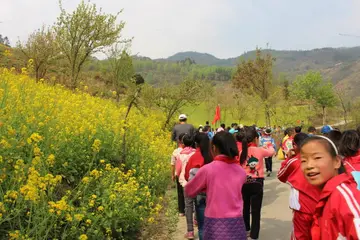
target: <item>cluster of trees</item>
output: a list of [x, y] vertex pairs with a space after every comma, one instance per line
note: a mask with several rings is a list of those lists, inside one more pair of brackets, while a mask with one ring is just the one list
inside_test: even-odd
[[[144, 106], [159, 109], [167, 115], [163, 127], [169, 127], [175, 115], [187, 106], [194, 106], [204, 103], [208, 111], [212, 111], [217, 104], [221, 104], [223, 111], [229, 112], [233, 118], [241, 122], [247, 115], [253, 115], [255, 124], [260, 114], [264, 114], [266, 125], [279, 124], [289, 124], [292, 120], [283, 116], [296, 115], [297, 110], [289, 106], [306, 105], [309, 118], [321, 108], [323, 123], [327, 121], [327, 109], [337, 106], [342, 110], [345, 121], [347, 121], [350, 107], [345, 88], [335, 89], [331, 82], [324, 81], [320, 73], [312, 72], [299, 76], [291, 83], [284, 76], [274, 77], [273, 70], [276, 59], [272, 56], [270, 51], [262, 51], [258, 48], [254, 57], [250, 58], [244, 58], [236, 67], [204, 66], [198, 65], [191, 59], [175, 62], [155, 61], [145, 58], [130, 56], [131, 39], [121, 39], [121, 33], [126, 23], [118, 20], [120, 12], [114, 15], [101, 12], [95, 5], [81, 1], [76, 10], [70, 13], [65, 11], [60, 5], [61, 12], [54, 26], [44, 26], [31, 34], [25, 42], [18, 42], [17, 47], [25, 60], [33, 59], [34, 76], [37, 80], [48, 77], [49, 73], [65, 76], [68, 80], [68, 86], [73, 89], [78, 88], [82, 72], [94, 72], [99, 73], [98, 80], [105, 79], [106, 89], [113, 90], [117, 102], [122, 101], [128, 105], [128, 112], [133, 107], [139, 107]], [[104, 52], [109, 56], [106, 60], [93, 59], [93, 54]]]
[[5, 46], [10, 46], [10, 42], [7, 36], [2, 36], [2, 34], [0, 34], [0, 44], [7, 45]]
[[[346, 125], [348, 121], [348, 115], [350, 111], [350, 100], [347, 95], [348, 89], [344, 86], [339, 86], [335, 87], [332, 82], [324, 80], [322, 75], [318, 72], [310, 71], [305, 74], [297, 76], [295, 80], [290, 83], [285, 76], [280, 75], [278, 79], [275, 79], [272, 71], [275, 60], [269, 52], [262, 53], [261, 50], [257, 49], [255, 58], [242, 61], [238, 66], [232, 82], [234, 87], [239, 90], [243, 95], [257, 99], [258, 107], [262, 107], [265, 115], [266, 125], [270, 126], [272, 123], [276, 123], [279, 117], [284, 121], [283, 115], [287, 115], [292, 114], [291, 107], [296, 106], [304, 113], [306, 113], [308, 120], [319, 112], [321, 112], [322, 120], [322, 124], [328, 123], [327, 114], [327, 109], [336, 108], [341, 111]], [[296, 115], [296, 111], [293, 113]], [[274, 121], [271, 121], [272, 117]]]
[[79, 78], [86, 64], [91, 58], [92, 55], [103, 51], [108, 47], [116, 43], [124, 43], [129, 41], [120, 38], [123, 29], [125, 24], [123, 21], [118, 22], [118, 17], [121, 12], [115, 15], [102, 13], [94, 4], [83, 2], [82, 0], [74, 12], [67, 12], [63, 9], [60, 0], [60, 6], [61, 12], [56, 22], [53, 26], [44, 26], [31, 34], [25, 43], [18, 42], [17, 46], [21, 51], [26, 59], [32, 59], [34, 66], [34, 74], [37, 80], [44, 78], [48, 71], [53, 67], [59, 72], [63, 72], [69, 80], [69, 86], [73, 89], [77, 88], [79, 84]]

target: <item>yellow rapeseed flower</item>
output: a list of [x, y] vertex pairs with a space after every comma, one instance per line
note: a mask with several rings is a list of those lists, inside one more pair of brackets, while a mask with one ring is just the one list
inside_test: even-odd
[[86, 234], [82, 234], [81, 236], [80, 234], [79, 240], [87, 240], [88, 238]]
[[99, 139], [95, 139], [93, 145], [92, 146], [92, 150], [95, 152], [99, 152], [100, 150], [101, 145], [101, 141]]
[[75, 214], [74, 217], [77, 221], [81, 221], [84, 217], [84, 215], [82, 214]]

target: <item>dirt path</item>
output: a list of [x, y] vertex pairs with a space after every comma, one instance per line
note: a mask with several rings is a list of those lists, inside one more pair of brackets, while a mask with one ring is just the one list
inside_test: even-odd
[[[282, 183], [276, 178], [276, 174], [280, 166], [281, 161], [274, 160], [274, 164], [273, 169], [274, 169], [273, 176], [266, 178], [265, 184], [263, 204], [262, 211], [262, 218], [260, 234], [260, 240], [283, 240], [290, 239], [290, 234], [292, 227], [291, 218], [292, 220], [292, 211], [288, 208], [289, 186]], [[186, 222], [184, 217], [180, 217], [178, 222], [177, 229], [174, 235], [174, 240], [184, 240], [184, 234], [186, 231]]]

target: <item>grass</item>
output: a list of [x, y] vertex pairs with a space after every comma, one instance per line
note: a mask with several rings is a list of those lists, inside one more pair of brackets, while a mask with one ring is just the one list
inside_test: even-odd
[[[308, 118], [309, 110], [308, 112], [307, 106], [287, 106], [283, 107], [276, 107], [276, 115], [272, 116], [271, 123], [273, 125], [279, 125], [292, 126], [299, 125], [299, 120], [303, 120], [305, 123]], [[251, 125], [255, 124], [259, 126], [265, 126], [265, 117], [264, 110], [255, 108], [250, 110], [246, 117], [240, 121], [234, 117], [229, 110], [223, 109], [221, 111], [221, 121], [217, 123], [216, 127], [220, 126], [220, 122], [226, 124], [227, 126], [234, 122], [246, 125]], [[216, 105], [210, 110], [208, 110], [205, 103], [195, 106], [189, 106], [184, 108], [182, 112], [188, 115], [189, 122], [195, 126], [204, 125], [207, 120], [211, 123], [214, 117]]]

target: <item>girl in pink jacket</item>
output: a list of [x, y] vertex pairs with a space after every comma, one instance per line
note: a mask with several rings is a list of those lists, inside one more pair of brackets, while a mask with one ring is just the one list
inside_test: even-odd
[[[245, 127], [245, 136], [242, 141], [242, 151], [240, 155], [240, 162], [247, 174], [247, 180], [242, 189], [242, 193], [244, 201], [243, 213], [246, 230], [251, 239], [258, 239], [259, 235], [260, 227], [261, 209], [263, 197], [264, 175], [264, 159], [272, 156], [276, 153], [271, 143], [263, 147], [258, 147], [259, 143], [259, 135], [254, 127]], [[250, 207], [251, 209], [252, 221], [250, 225]]]
[[195, 177], [188, 182], [185, 188], [186, 195], [193, 197], [202, 192], [206, 192], [206, 205], [203, 235], [205, 240], [233, 240], [231, 239], [243, 240], [247, 239], [242, 213], [243, 207], [243, 203], [241, 190], [243, 185], [246, 180], [246, 174], [244, 170], [238, 163], [238, 149], [235, 140], [231, 134], [226, 132], [219, 132], [214, 137], [212, 143], [212, 147], [215, 158], [212, 162], [200, 168]]

